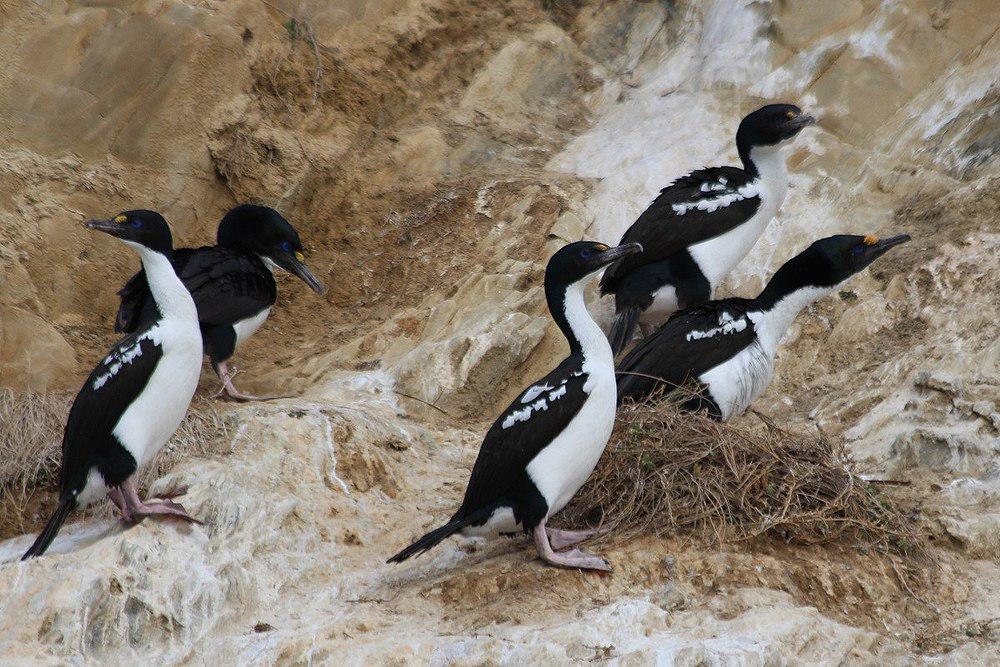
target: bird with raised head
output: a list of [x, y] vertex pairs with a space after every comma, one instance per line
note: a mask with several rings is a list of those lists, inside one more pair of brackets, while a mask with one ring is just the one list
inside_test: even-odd
[[600, 280], [601, 295], [615, 294], [615, 315], [609, 336], [616, 356], [630, 342], [638, 325], [647, 334], [676, 310], [708, 301], [721, 282], [754, 245], [784, 201], [789, 181], [783, 150], [801, 130], [816, 121], [791, 104], [769, 104], [745, 116], [736, 132], [736, 146], [743, 167], [722, 166], [700, 169], [678, 179], [662, 191], [623, 235], [620, 243], [639, 242], [644, 252], [622, 259], [608, 268]]
[[423, 536], [388, 560], [397, 563], [426, 551], [455, 533], [471, 536], [522, 531], [531, 534], [538, 554], [545, 562], [560, 567], [610, 571], [610, 567], [604, 559], [577, 549], [559, 551], [591, 536], [594, 530], [561, 530], [546, 527], [546, 520], [565, 506], [591, 474], [610, 437], [616, 413], [616, 393], [613, 356], [606, 336], [590, 315], [584, 302], [584, 287], [589, 277], [610, 263], [641, 252], [641, 246], [633, 243], [612, 248], [603, 244], [586, 241], [568, 244], [553, 255], [545, 271], [545, 293], [549, 311], [568, 342], [569, 354], [556, 368], [521, 392], [511, 405], [497, 418], [486, 435], [470, 476], [462, 503], [447, 523]]

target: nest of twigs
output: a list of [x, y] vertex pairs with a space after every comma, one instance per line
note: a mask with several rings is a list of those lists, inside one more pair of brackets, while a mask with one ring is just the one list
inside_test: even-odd
[[617, 427], [597, 468], [562, 516], [566, 523], [610, 526], [613, 535], [701, 533], [719, 541], [742, 541], [766, 536], [800, 544], [819, 544], [844, 539], [872, 548], [900, 553], [917, 550], [914, 526], [881, 489], [857, 476], [842, 445], [819, 433], [812, 437], [784, 431], [765, 418], [745, 417], [737, 423], [718, 423], [700, 414], [682, 413], [674, 400], [652, 404], [626, 404], [618, 410]]

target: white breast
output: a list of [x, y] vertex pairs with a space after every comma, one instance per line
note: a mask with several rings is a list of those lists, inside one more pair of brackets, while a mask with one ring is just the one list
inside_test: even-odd
[[164, 318], [156, 325], [163, 349], [163, 354], [143, 390], [123, 414], [112, 432], [136, 460], [140, 468], [149, 462], [174, 433], [185, 415], [197, 386], [201, 368], [202, 350], [200, 333], [197, 327], [174, 318]]
[[567, 320], [582, 349], [583, 356], [582, 371], [589, 376], [582, 389], [587, 397], [582, 407], [561, 433], [533, 458], [525, 470], [548, 504], [548, 517], [562, 509], [579, 489], [593, 470], [605, 448], [612, 431], [616, 412], [617, 392], [614, 370], [614, 359], [607, 337], [591, 317], [586, 307], [583, 294], [586, 277], [576, 282], [567, 289], [564, 307]]
[[584, 371], [590, 374], [583, 390], [588, 394], [584, 405], [563, 431], [528, 464], [527, 473], [545, 499], [548, 506], [547, 518], [561, 510], [572, 498], [592, 472], [605, 448], [612, 432], [616, 410], [617, 389], [612, 368], [604, 364], [596, 364], [590, 369], [585, 362]]
[[700, 375], [699, 379], [707, 386], [712, 398], [719, 407], [723, 421], [741, 413], [769, 386], [773, 371], [773, 358], [756, 338], [753, 343], [725, 362]]
[[666, 285], [653, 292], [653, 303], [640, 316], [640, 321], [644, 324], [658, 324], [662, 322], [670, 315], [677, 311], [679, 305], [677, 301], [676, 290], [675, 285]]
[[732, 270], [749, 252], [780, 208], [787, 194], [788, 178], [784, 155], [779, 147], [761, 147], [753, 149], [750, 156], [759, 171], [759, 175], [752, 185], [744, 186], [757, 191], [761, 200], [760, 206], [750, 220], [724, 234], [692, 246], [689, 250], [692, 256], [705, 275], [714, 291]]
[[236, 335], [236, 345], [238, 346], [250, 337], [261, 327], [268, 317], [271, 310], [270, 306], [252, 317], [239, 321], [233, 325]]

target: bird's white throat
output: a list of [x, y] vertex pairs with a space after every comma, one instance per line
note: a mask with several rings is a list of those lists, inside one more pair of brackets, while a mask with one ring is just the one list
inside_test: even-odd
[[788, 182], [788, 174], [784, 147], [789, 144], [790, 140], [778, 144], [767, 146], [756, 146], [752, 148], [749, 154], [750, 159], [759, 174], [758, 178], [772, 188], [780, 188], [781, 200]]
[[190, 322], [197, 323], [198, 319], [197, 310], [190, 293], [177, 275], [169, 259], [162, 253], [154, 251], [140, 244], [129, 241], [124, 242], [136, 250], [140, 256], [150, 290], [161, 314], [165, 318], [175, 318]]
[[613, 354], [606, 335], [594, 320], [587, 308], [584, 297], [584, 288], [588, 280], [589, 276], [570, 285], [566, 290], [564, 302], [564, 311], [566, 319], [574, 336], [580, 344], [586, 363], [605, 364], [613, 367]]
[[788, 294], [782, 298], [771, 308], [758, 314], [754, 319], [756, 331], [762, 345], [773, 356], [780, 341], [787, 331], [792, 322], [802, 309], [829, 293], [832, 288], [810, 287], [802, 287]]

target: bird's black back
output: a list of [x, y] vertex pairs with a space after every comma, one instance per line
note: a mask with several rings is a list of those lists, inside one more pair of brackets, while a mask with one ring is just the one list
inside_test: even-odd
[[124, 412], [143, 390], [163, 354], [163, 348], [150, 333], [150, 329], [156, 326], [156, 322], [119, 340], [91, 373], [76, 397], [70, 411], [64, 434], [61, 485], [63, 491], [80, 490], [85, 486], [88, 469], [97, 464], [109, 484], [121, 483], [135, 471], [137, 463], [111, 433]]
[[[623, 278], [640, 267], [665, 260], [693, 245], [726, 233], [751, 217], [759, 208], [761, 201], [760, 196], [752, 196], [734, 201], [713, 211], [691, 208], [680, 214], [673, 209], [674, 205], [688, 203], [735, 193], [751, 179], [743, 169], [727, 166], [697, 170], [677, 180], [663, 190], [624, 234], [620, 243], [642, 243], [643, 252], [623, 259], [610, 266], [602, 276], [600, 284], [602, 294], [614, 293]], [[722, 189], [701, 190], [704, 185]], [[721, 179], [727, 182], [721, 186]]]
[[[277, 296], [276, 283], [271, 272], [260, 258], [253, 254], [217, 246], [208, 246], [195, 249], [183, 248], [174, 251], [172, 261], [179, 277], [190, 292], [198, 310], [199, 320], [202, 325], [230, 325], [256, 315], [262, 310], [273, 305]], [[154, 320], [158, 314], [143, 271], [139, 271], [119, 292], [121, 300], [115, 326], [116, 330], [130, 332]]]
[[[497, 419], [486, 434], [472, 472], [462, 504], [454, 518], [463, 518], [506, 497], [523, 478], [525, 469], [534, 457], [563, 431], [581, 409], [588, 395], [583, 389], [588, 377], [582, 370], [582, 355], [572, 354], [547, 375], [524, 390]], [[522, 401], [532, 387], [552, 387], [527, 402]], [[514, 414], [529, 408], [530, 412], [526, 420], [515, 420]], [[565, 388], [565, 395], [550, 400], [549, 393]], [[545, 400], [545, 407], [531, 408], [541, 399]], [[505, 420], [513, 420], [507, 428], [503, 427]]]
[[[619, 402], [626, 397], [641, 401], [659, 390], [666, 392], [695, 380], [702, 374], [732, 358], [756, 339], [754, 323], [747, 314], [753, 303], [748, 299], [733, 298], [713, 301], [677, 312], [651, 336], [643, 340], [622, 359], [617, 368], [618, 394]], [[744, 328], [726, 333], [721, 331], [710, 337], [688, 337], [692, 331], [706, 332], [722, 326], [723, 314], [734, 322], [744, 321]]]

